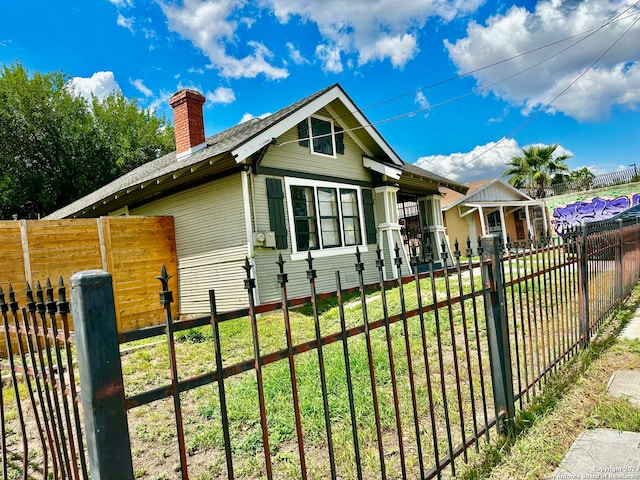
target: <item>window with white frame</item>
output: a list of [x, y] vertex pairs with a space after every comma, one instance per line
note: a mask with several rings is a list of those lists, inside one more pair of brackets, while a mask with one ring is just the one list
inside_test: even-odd
[[329, 251], [346, 247], [364, 246], [363, 223], [361, 213], [361, 192], [359, 187], [351, 185], [292, 178], [285, 178], [285, 184], [289, 199], [288, 205], [293, 244], [293, 252], [305, 252], [311, 250]]
[[310, 148], [311, 153], [335, 157], [338, 154], [344, 154], [344, 133], [341, 127], [335, 124], [334, 121], [328, 118], [313, 116], [304, 120], [298, 124], [298, 129], [299, 145]]

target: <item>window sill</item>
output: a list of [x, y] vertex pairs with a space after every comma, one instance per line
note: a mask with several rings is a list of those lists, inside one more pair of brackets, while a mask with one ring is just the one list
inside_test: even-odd
[[[330, 257], [342, 255], [355, 255], [357, 247], [360, 252], [368, 252], [368, 247], [365, 245], [359, 245], [358, 247], [354, 246], [331, 248], [315, 250], [311, 250], [311, 255], [313, 259], [317, 258]], [[301, 252], [292, 252], [290, 255], [290, 261], [307, 260], [309, 251], [303, 251]]]

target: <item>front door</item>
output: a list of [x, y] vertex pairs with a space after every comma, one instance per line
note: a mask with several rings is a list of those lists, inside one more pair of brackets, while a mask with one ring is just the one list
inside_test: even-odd
[[492, 212], [487, 215], [487, 220], [489, 232], [491, 234], [495, 233], [498, 234], [502, 234], [502, 228], [500, 212], [501, 211], [497, 210]]

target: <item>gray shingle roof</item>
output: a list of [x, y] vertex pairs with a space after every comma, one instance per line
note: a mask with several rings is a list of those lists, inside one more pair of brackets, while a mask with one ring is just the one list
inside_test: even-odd
[[[262, 119], [253, 119], [218, 133], [206, 139], [207, 147], [177, 161], [175, 151], [147, 163], [116, 179], [110, 183], [52, 213], [44, 218], [64, 218], [73, 216], [94, 205], [117, 195], [122, 196], [127, 190], [164, 177], [205, 162], [214, 161], [241, 146], [301, 108], [335, 88], [342, 90], [339, 84], [334, 84], [296, 102]], [[457, 190], [465, 187], [452, 181], [411, 164], [405, 163], [399, 168], [403, 171], [430, 179]]]
[[241, 145], [308, 103], [319, 97], [336, 86], [336, 83], [296, 102], [262, 119], [253, 119], [218, 133], [206, 139], [207, 147], [190, 155], [182, 160], [176, 160], [176, 151], [142, 165], [89, 194], [52, 213], [44, 218], [66, 218], [92, 205], [127, 189], [195, 165], [199, 163], [227, 153]]

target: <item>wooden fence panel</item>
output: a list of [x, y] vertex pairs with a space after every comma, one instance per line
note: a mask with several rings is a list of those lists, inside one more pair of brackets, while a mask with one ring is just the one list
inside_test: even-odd
[[72, 274], [84, 270], [102, 269], [111, 272], [113, 279], [119, 332], [159, 324], [164, 321], [163, 309], [158, 296], [162, 285], [154, 278], [160, 274], [161, 264], [165, 264], [168, 272], [175, 275], [169, 282], [176, 299], [174, 311], [178, 315], [178, 303], [177, 260], [173, 217], [102, 217], [97, 219], [34, 220], [0, 221], [0, 286], [5, 290], [11, 283], [18, 298], [23, 298], [27, 280], [35, 290], [34, 281], [44, 282], [48, 276], [56, 287], [59, 275], [67, 285]]
[[[160, 267], [164, 263], [168, 272], [175, 275], [170, 280], [170, 289], [177, 293], [177, 258], [174, 235], [174, 226], [173, 217], [141, 217], [136, 219], [135, 228], [132, 229], [127, 217], [110, 217], [102, 219], [107, 256], [107, 270], [112, 273], [114, 280], [114, 291], [119, 331], [133, 330], [163, 322], [163, 309], [157, 294], [161, 291], [161, 284], [156, 278], [160, 273]], [[173, 311], [177, 316], [178, 310], [178, 296], [176, 293]]]
[[13, 222], [0, 222], [0, 285], [7, 295], [8, 284], [12, 284], [18, 298], [24, 298], [26, 283], [22, 243], [20, 222], [11, 221]]

